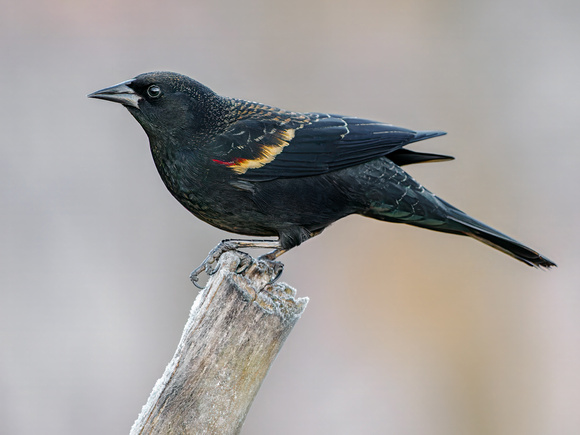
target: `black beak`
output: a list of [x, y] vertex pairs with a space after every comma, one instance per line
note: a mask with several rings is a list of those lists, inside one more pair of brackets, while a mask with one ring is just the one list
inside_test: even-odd
[[128, 86], [133, 80], [128, 80], [130, 81], [123, 82], [114, 86], [97, 91], [88, 95], [89, 98], [95, 98], [110, 101], [137, 108], [139, 108], [138, 102], [141, 98], [132, 88]]

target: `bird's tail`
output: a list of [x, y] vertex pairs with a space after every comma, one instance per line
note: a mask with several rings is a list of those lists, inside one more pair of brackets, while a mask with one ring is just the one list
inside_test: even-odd
[[363, 167], [365, 177], [360, 177], [361, 185], [360, 190], [364, 192], [361, 202], [367, 207], [359, 214], [369, 217], [385, 221], [407, 224], [436, 231], [468, 236], [480, 241], [517, 259], [530, 266], [547, 269], [556, 265], [552, 261], [517, 241], [473, 218], [442, 199], [434, 195], [418, 183], [400, 167], [386, 159], [378, 159], [368, 163]]
[[448, 206], [448, 219], [453, 232], [471, 237], [505, 253], [523, 262], [529, 266], [548, 269], [557, 265], [556, 264], [536, 251], [526, 246], [504, 234], [480, 222], [447, 203], [441, 200]]

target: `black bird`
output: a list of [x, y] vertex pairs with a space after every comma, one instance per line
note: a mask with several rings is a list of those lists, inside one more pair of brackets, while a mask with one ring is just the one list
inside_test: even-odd
[[404, 171], [401, 166], [413, 163], [450, 160], [450, 156], [415, 152], [402, 147], [411, 143], [443, 135], [442, 131], [415, 131], [379, 122], [359, 118], [321, 113], [297, 113], [254, 102], [220, 96], [204, 85], [186, 76], [170, 72], [153, 72], [93, 93], [88, 96], [123, 104], [142, 126], [149, 138], [153, 158], [162, 180], [175, 198], [194, 215], [211, 225], [230, 232], [259, 237], [278, 236], [278, 240], [223, 241], [192, 275], [193, 282], [204, 265], [211, 263], [225, 250], [241, 247], [267, 247], [275, 250], [263, 257], [269, 261], [321, 232], [334, 221], [354, 213], [389, 222], [404, 223], [442, 232], [469, 236], [508, 254], [530, 266], [549, 268], [556, 265], [535, 251], [473, 218], [431, 193]]

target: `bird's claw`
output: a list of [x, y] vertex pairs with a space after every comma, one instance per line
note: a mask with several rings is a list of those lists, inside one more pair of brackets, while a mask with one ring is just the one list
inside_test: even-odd
[[219, 267], [219, 257], [226, 251], [235, 249], [235, 247], [231, 247], [227, 242], [222, 242], [212, 249], [206, 258], [195, 270], [191, 272], [190, 279], [195, 286], [200, 289], [203, 289], [204, 287], [198, 284], [199, 279], [199, 275], [204, 272], [209, 276], [213, 275], [218, 271]]
[[197, 268], [193, 271], [191, 272], [190, 276], [190, 280], [194, 285], [196, 287], [201, 290], [205, 287], [198, 284], [199, 279], [199, 275], [202, 271], [204, 265], [202, 264]]
[[[220, 266], [219, 259], [223, 253], [238, 249], [236, 244], [226, 240], [221, 242], [214, 248], [210, 252], [206, 258], [195, 270], [191, 272], [190, 277], [191, 282], [199, 289], [203, 289], [205, 287], [198, 284], [200, 273], [205, 272], [209, 277], [218, 271]], [[248, 269], [253, 264], [254, 260], [249, 254], [240, 251], [236, 251], [240, 254], [240, 262], [236, 268], [236, 273], [242, 273]]]
[[258, 263], [264, 264], [267, 268], [271, 269], [273, 273], [273, 277], [267, 284], [272, 284], [277, 281], [282, 274], [284, 269], [283, 263], [265, 258], [265, 256], [260, 256], [258, 259]]
[[254, 260], [251, 255], [241, 251], [236, 251], [241, 254], [240, 258], [240, 262], [237, 267], [236, 269], [236, 273], [240, 274], [244, 272], [250, 268], [254, 262]]
[[275, 274], [273, 278], [271, 280], [269, 284], [272, 284], [278, 280], [282, 274], [284, 269], [284, 267], [283, 263], [277, 261], [273, 261], [274, 268]]

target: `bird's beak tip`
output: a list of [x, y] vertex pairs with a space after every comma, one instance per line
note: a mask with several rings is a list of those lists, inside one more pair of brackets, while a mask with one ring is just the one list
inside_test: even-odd
[[96, 91], [87, 95], [88, 98], [92, 98], [115, 102], [128, 106], [139, 108], [139, 100], [142, 98], [129, 86], [132, 81], [130, 80], [113, 86]]

